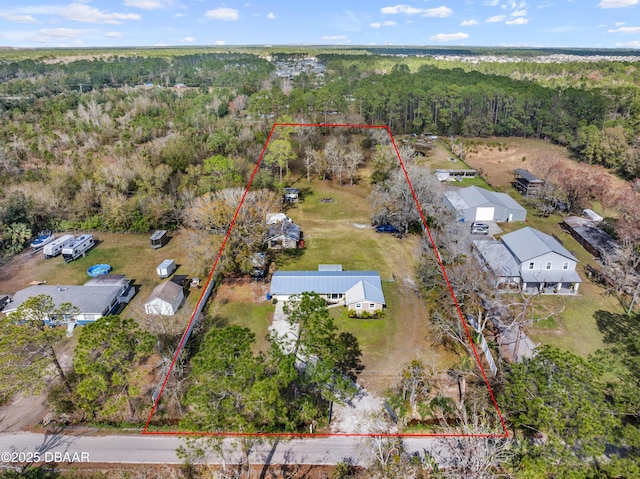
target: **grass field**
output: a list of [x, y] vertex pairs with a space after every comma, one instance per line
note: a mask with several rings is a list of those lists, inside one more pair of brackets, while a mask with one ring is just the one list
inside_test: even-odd
[[[147, 300], [154, 287], [164, 281], [157, 276], [156, 266], [165, 259], [174, 259], [178, 265], [177, 274], [185, 274], [192, 277], [194, 273], [189, 267], [186, 253], [180, 244], [180, 236], [176, 233], [168, 244], [156, 251], [149, 246], [149, 235], [137, 234], [122, 234], [98, 233], [93, 236], [97, 239], [97, 244], [86, 256], [65, 264], [61, 256], [46, 261], [40, 252], [31, 256], [28, 251], [21, 254], [9, 263], [0, 268], [0, 291], [12, 293], [28, 286], [31, 281], [45, 281], [49, 284], [72, 285], [81, 285], [90, 279], [86, 272], [90, 266], [100, 263], [111, 264], [113, 274], [124, 274], [133, 281], [138, 291], [131, 304], [125, 308], [123, 314], [130, 314], [134, 311], [141, 311], [143, 303]], [[193, 308], [199, 297], [200, 290], [194, 289], [189, 295], [183, 308]]]

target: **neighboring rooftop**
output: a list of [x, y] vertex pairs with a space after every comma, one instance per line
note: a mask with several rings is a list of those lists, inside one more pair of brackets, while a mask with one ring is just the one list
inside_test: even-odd
[[78, 308], [83, 314], [103, 314], [106, 306], [108, 306], [122, 288], [122, 285], [91, 285], [91, 292], [88, 294], [86, 286], [66, 286], [38, 285], [28, 287], [19, 291], [12, 297], [12, 301], [7, 305], [5, 312], [12, 312], [16, 310], [26, 301], [30, 298], [40, 295], [47, 295], [51, 297], [55, 308], [59, 307], [64, 303], [70, 303]]
[[554, 252], [560, 255], [577, 262], [577, 258], [560, 244], [558, 240], [549, 235], [530, 227], [526, 227], [502, 236], [501, 240], [517, 258], [522, 263], [529, 259], [538, 257], [549, 252]]
[[180, 293], [183, 289], [180, 285], [172, 281], [167, 281], [162, 283], [155, 287], [150, 296], [148, 301], [150, 301], [157, 298], [167, 302], [172, 303], [174, 300]]
[[510, 196], [504, 193], [490, 191], [476, 186], [469, 186], [469, 187], [446, 191], [444, 194], [454, 207], [459, 210], [486, 205], [495, 205], [504, 207], [509, 209], [526, 210]]
[[502, 242], [495, 240], [476, 240], [472, 242], [486, 263], [497, 277], [516, 277], [520, 276], [519, 265], [512, 254]]
[[573, 237], [588, 251], [595, 256], [598, 257], [605, 255], [616, 255], [619, 250], [619, 245], [612, 237], [599, 227], [597, 223], [590, 219], [574, 216], [563, 218], [563, 223]]
[[514, 173], [525, 180], [530, 183], [544, 183], [544, 180], [543, 180], [539, 178], [529, 171], [525, 169], [517, 168], [518, 169], [514, 169]]

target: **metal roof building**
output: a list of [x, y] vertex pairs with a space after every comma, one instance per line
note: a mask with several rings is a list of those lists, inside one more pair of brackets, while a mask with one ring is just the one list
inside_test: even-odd
[[526, 209], [520, 205], [512, 198], [508, 195], [504, 193], [494, 192], [475, 186], [471, 186], [464, 188], [458, 188], [449, 190], [444, 193], [446, 201], [457, 213], [460, 219], [467, 221], [494, 221], [498, 222], [515, 221], [526, 221]]
[[304, 292], [314, 292], [330, 299], [341, 299], [348, 296], [347, 303], [361, 301], [369, 301], [383, 305], [386, 304], [383, 292], [379, 273], [375, 271], [276, 271], [272, 277], [270, 291], [271, 295], [281, 300], [287, 300], [289, 296], [300, 294]]

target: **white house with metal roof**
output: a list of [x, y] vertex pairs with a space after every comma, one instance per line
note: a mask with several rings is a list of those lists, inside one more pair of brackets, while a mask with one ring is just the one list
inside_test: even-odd
[[69, 303], [78, 308], [80, 313], [72, 318], [51, 318], [45, 323], [55, 323], [59, 321], [67, 322], [74, 322], [79, 325], [93, 322], [103, 316], [118, 313], [125, 303], [129, 302], [135, 293], [135, 288], [131, 285], [131, 281], [123, 275], [113, 275], [109, 274], [97, 276], [81, 286], [41, 285], [31, 286], [17, 292], [3, 310], [5, 314], [9, 315], [17, 310], [29, 298], [41, 295], [51, 296], [55, 309], [65, 303]]
[[384, 308], [386, 304], [383, 292], [379, 273], [375, 271], [343, 271], [335, 269], [336, 270], [302, 271], [276, 271], [271, 278], [270, 295], [280, 301], [287, 301], [291, 296], [301, 294], [305, 292], [315, 292], [332, 304], [344, 304], [350, 309], [354, 310], [359, 314], [365, 311], [371, 313]]
[[520, 205], [512, 198], [508, 194], [490, 191], [476, 186], [470, 186], [465, 188], [456, 188], [445, 191], [444, 196], [445, 203], [456, 212], [458, 219], [471, 222], [478, 221], [494, 221], [498, 222], [519, 221], [526, 221], [526, 209]]
[[576, 270], [577, 258], [571, 253], [555, 238], [530, 227], [526, 227], [500, 237], [501, 241], [473, 241], [476, 249], [481, 257], [496, 276], [498, 284], [511, 284], [518, 285], [522, 290], [533, 289], [546, 293], [577, 294], [579, 285], [582, 281]]

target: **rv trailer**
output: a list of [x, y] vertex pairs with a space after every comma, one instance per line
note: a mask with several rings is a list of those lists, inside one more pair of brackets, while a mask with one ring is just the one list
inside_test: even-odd
[[62, 253], [65, 263], [72, 261], [82, 256], [85, 256], [87, 251], [91, 249], [95, 244], [94, 237], [90, 234], [82, 234], [71, 243], [62, 249]]
[[50, 243], [44, 246], [43, 253], [45, 258], [52, 258], [60, 254], [63, 248], [75, 240], [74, 235], [63, 235]]

